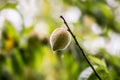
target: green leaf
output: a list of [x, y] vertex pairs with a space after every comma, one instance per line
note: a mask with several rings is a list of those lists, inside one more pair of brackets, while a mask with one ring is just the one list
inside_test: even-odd
[[7, 35], [9, 37], [18, 41], [20, 38], [20, 37], [19, 33], [15, 30], [13, 25], [8, 21], [6, 19], [5, 24], [5, 32]]
[[18, 49], [16, 47], [13, 51], [13, 54], [11, 55], [12, 63], [13, 68], [15, 73], [22, 75], [24, 69], [22, 68], [24, 68], [24, 64], [22, 58]]
[[99, 60], [101, 59], [91, 56], [89, 56], [90, 59], [92, 63], [97, 65], [106, 67], [106, 64], [104, 60]]
[[112, 11], [111, 10], [106, 4], [100, 3], [99, 2], [98, 6], [104, 15], [107, 19], [112, 19], [113, 15]]
[[7, 8], [11, 8], [15, 9], [17, 5], [17, 3], [13, 4], [14, 3], [7, 3], [2, 6], [0, 6], [0, 10]]

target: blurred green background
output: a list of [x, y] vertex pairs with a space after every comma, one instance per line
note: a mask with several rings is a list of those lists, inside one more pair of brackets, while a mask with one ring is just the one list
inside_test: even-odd
[[53, 30], [59, 27], [63, 27], [66, 28], [63, 22], [60, 18], [61, 14], [65, 18], [69, 25], [71, 29], [75, 35], [90, 61], [94, 65], [96, 70], [103, 80], [120, 80], [120, 23], [120, 0], [0, 0], [0, 80], [98, 80], [92, 71], [78, 48], [72, 39], [70, 46], [66, 49], [61, 51], [55, 51], [57, 52], [52, 51], [51, 47], [49, 43], [49, 37]]

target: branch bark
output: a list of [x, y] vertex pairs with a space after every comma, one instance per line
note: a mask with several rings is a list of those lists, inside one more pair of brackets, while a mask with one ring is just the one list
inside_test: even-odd
[[91, 63], [88, 59], [85, 53], [82, 48], [79, 44], [75, 36], [72, 32], [68, 25], [63, 16], [60, 16], [60, 17], [64, 22], [64, 23], [68, 29], [68, 30], [72, 36], [76, 44], [81, 51], [85, 59], [94, 72], [96, 76], [97, 76], [99, 80], [103, 80], [101, 78], [94, 68]]

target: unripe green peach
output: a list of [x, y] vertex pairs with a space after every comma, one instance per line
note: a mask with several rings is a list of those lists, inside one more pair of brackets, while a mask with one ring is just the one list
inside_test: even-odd
[[70, 43], [71, 39], [70, 33], [65, 29], [63, 28], [58, 28], [54, 30], [50, 37], [50, 44], [52, 48], [54, 51], [58, 50], [62, 50], [66, 48], [66, 46], [67, 48]]

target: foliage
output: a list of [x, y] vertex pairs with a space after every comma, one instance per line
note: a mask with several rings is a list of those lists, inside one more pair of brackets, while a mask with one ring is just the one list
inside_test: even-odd
[[[94, 73], [90, 70], [89, 66], [85, 60], [83, 56], [79, 50], [75, 45], [74, 41], [73, 40], [68, 48], [62, 51], [58, 51], [54, 52], [51, 48], [49, 42], [49, 37], [53, 30], [58, 27], [62, 25], [62, 24], [58, 15], [56, 19], [56, 17], [52, 11], [53, 10], [51, 6], [52, 5], [55, 7], [50, 1], [51, 0], [43, 0], [44, 4], [40, 14], [36, 16], [35, 15], [36, 22], [29, 26], [31, 27], [25, 26], [24, 22], [23, 24], [21, 33], [16, 30], [14, 25], [10, 21], [6, 19], [3, 24], [3, 28], [0, 28], [1, 33], [0, 38], [0, 80], [88, 80], [98, 80]], [[74, 27], [74, 28], [73, 32], [81, 45], [84, 49], [89, 59], [94, 66], [97, 66], [96, 69], [99, 75], [101, 76], [102, 80], [120, 80], [119, 73], [120, 75], [120, 65], [119, 63], [120, 59], [118, 56], [114, 56], [107, 52], [105, 48], [100, 48], [94, 55], [90, 52], [83, 46], [82, 42], [84, 42], [86, 36], [92, 37], [92, 39], [97, 37], [101, 37], [101, 36], [108, 40], [109, 36], [109, 31], [113, 31], [119, 34], [120, 32], [120, 24], [119, 22], [115, 20], [114, 9], [107, 4], [105, 0], [63, 0], [63, 5], [65, 10], [66, 8], [73, 6], [78, 7], [81, 12], [82, 12], [82, 16], [80, 17], [78, 22], [72, 23]], [[84, 19], [87, 16], [91, 22], [92, 23], [93, 22], [97, 23], [102, 30], [102, 33], [97, 35], [92, 33], [89, 28], [87, 24], [85, 24]], [[49, 28], [48, 33], [44, 35], [43, 33], [38, 34], [38, 33], [34, 31], [37, 22], [42, 22], [42, 21], [46, 22], [49, 26]], [[4, 5], [0, 5], [0, 12], [3, 10], [10, 8], [18, 11], [20, 16], [21, 16], [22, 21], [24, 21], [23, 15], [17, 8], [19, 2], [15, 3], [11, 3], [5, 2]], [[61, 5], [60, 1], [57, 2]], [[85, 79], [81, 78], [85, 77]]]

